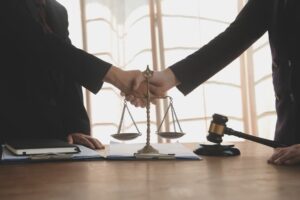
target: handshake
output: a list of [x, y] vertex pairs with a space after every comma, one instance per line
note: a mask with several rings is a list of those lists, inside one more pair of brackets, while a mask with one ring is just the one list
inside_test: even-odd
[[[104, 78], [104, 82], [110, 83], [116, 87], [121, 91], [121, 95], [126, 97], [126, 100], [129, 101], [133, 105], [137, 107], [146, 107], [146, 100], [139, 97], [145, 97], [147, 93], [147, 85], [146, 78], [143, 72], [139, 70], [135, 70], [125, 71], [119, 68], [112, 66]], [[180, 84], [172, 71], [169, 68], [162, 71], [154, 71], [152, 76], [149, 79], [149, 89], [151, 96], [161, 97], [166, 95], [165, 94], [168, 90], [177, 85]]]

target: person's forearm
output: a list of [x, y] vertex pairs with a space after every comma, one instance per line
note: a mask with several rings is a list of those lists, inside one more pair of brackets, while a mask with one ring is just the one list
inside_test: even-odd
[[111, 67], [106, 74], [103, 80], [103, 81], [113, 85], [118, 88], [119, 88], [119, 89], [123, 87], [121, 83], [124, 72], [123, 70], [115, 66], [111, 66]]
[[144, 82], [144, 77], [141, 71], [139, 70], [133, 70], [125, 71], [115, 66], [111, 66], [107, 73], [106, 74], [103, 79], [103, 81], [111, 84], [118, 88], [120, 91], [126, 94], [133, 93], [135, 88], [137, 89], [139, 85], [143, 80]]
[[170, 66], [171, 69], [181, 83], [178, 88], [184, 95], [188, 94], [201, 84], [203, 83], [225, 67], [242, 53], [254, 42], [265, 33], [268, 27], [268, 20], [270, 16], [270, 12], [271, 6], [267, 6], [269, 1], [261, 0], [249, 0], [235, 20], [227, 29], [197, 51], [180, 61]]

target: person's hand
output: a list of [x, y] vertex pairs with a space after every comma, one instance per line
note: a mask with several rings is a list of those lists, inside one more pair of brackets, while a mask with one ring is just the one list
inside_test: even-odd
[[[143, 81], [145, 80], [143, 74], [140, 70], [135, 70], [125, 71], [121, 69], [114, 66], [112, 66], [104, 78], [104, 81], [109, 83], [113, 85], [119, 89], [119, 90], [125, 94], [132, 94], [135, 92], [133, 91], [137, 91]], [[134, 95], [138, 95], [140, 94], [136, 94]]]
[[[156, 104], [156, 101], [155, 98], [157, 98], [157, 97], [164, 97], [166, 92], [173, 87], [179, 84], [179, 82], [172, 71], [169, 68], [163, 71], [154, 71], [152, 77], [149, 79], [149, 91], [150, 91], [150, 96], [152, 96], [153, 98], [150, 98], [150, 100], [153, 104]], [[146, 81], [144, 81], [142, 79], [135, 81], [136, 85], [135, 86], [135, 94], [124, 94], [124, 93], [121, 95], [126, 96], [126, 99], [127, 101], [130, 101], [131, 104], [133, 104], [135, 107], [145, 107], [146, 106], [146, 102], [145, 99], [143, 100], [136, 98], [135, 94], [145, 94], [147, 92], [147, 84], [146, 84]]]
[[146, 106], [146, 102], [145, 98], [147, 93], [147, 86], [145, 78], [143, 74], [140, 70], [135, 70], [125, 71], [121, 69], [114, 66], [112, 66], [104, 78], [104, 81], [109, 83], [113, 85], [118, 88], [121, 92], [121, 96], [126, 96], [126, 100], [139, 107], [144, 107]]
[[277, 148], [275, 149], [273, 154], [268, 161], [268, 163], [274, 164], [277, 165], [288, 165], [299, 164], [300, 162], [300, 144], [296, 144], [288, 147], [281, 148]]
[[151, 94], [157, 97], [161, 97], [165, 96], [166, 92], [170, 89], [174, 87], [179, 84], [179, 82], [172, 71], [168, 68], [162, 71], [158, 71], [154, 72], [152, 77], [150, 79], [150, 85], [149, 87]]
[[95, 138], [92, 137], [81, 133], [71, 133], [73, 134], [69, 134], [67, 138], [69, 144], [78, 144], [83, 145], [92, 149], [103, 149], [105, 148], [100, 141]]
[[[141, 80], [141, 79], [135, 81], [136, 86], [132, 92], [126, 94], [123, 92], [120, 93], [122, 94], [120, 95], [125, 96], [126, 101], [128, 101], [133, 105], [137, 107], [142, 107], [142, 108], [146, 107], [147, 103], [146, 96], [147, 98], [147, 84], [146, 80]], [[153, 99], [152, 98], [151, 102], [154, 103]]]

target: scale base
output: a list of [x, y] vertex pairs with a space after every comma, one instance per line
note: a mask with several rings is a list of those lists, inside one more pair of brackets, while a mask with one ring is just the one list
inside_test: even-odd
[[150, 145], [147, 145], [142, 148], [143, 149], [138, 150], [137, 154], [159, 154], [159, 151], [155, 149], [155, 148]]
[[171, 160], [176, 159], [175, 156], [175, 154], [168, 154], [152, 153], [136, 153], [134, 154], [135, 158], [140, 159], [152, 159], [167, 160]]
[[232, 156], [236, 156], [240, 155], [240, 153], [239, 149], [235, 148], [234, 149], [234, 145], [222, 145], [218, 144], [212, 145], [200, 144], [200, 146], [198, 149], [194, 150], [194, 153], [198, 155], [209, 156], [225, 156], [223, 157]]
[[136, 153], [133, 155], [138, 159], [175, 159], [175, 154], [163, 154], [159, 153], [159, 151], [150, 145], [147, 145], [141, 149]]

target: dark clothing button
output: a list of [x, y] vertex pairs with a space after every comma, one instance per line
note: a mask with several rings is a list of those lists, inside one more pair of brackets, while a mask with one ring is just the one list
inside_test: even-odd
[[292, 63], [291, 60], [288, 60], [288, 66], [291, 67], [292, 67]]
[[275, 94], [275, 97], [278, 102], [280, 100], [280, 96], [277, 94]]
[[272, 65], [274, 69], [275, 68], [278, 68], [278, 64], [277, 63], [273, 61]]
[[289, 94], [291, 102], [295, 102], [295, 98], [293, 94], [294, 93], [290, 93], [290, 96]]

